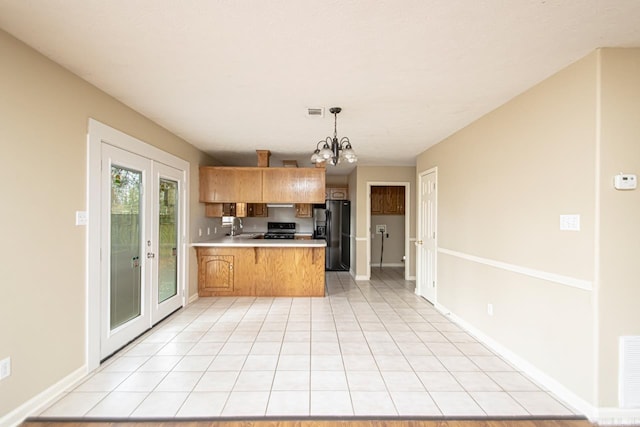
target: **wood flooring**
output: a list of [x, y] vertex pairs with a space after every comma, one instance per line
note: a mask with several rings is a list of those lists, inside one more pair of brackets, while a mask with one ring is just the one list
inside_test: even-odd
[[527, 420], [515, 419], [503, 420], [391, 420], [387, 419], [379, 420], [350, 420], [342, 419], [340, 420], [245, 420], [209, 421], [121, 421], [113, 422], [97, 421], [93, 422], [89, 420], [80, 422], [46, 421], [33, 420], [24, 422], [21, 427], [80, 427], [84, 426], [95, 427], [239, 427], [594, 427], [588, 420], [564, 419], [543, 420], [539, 419]]

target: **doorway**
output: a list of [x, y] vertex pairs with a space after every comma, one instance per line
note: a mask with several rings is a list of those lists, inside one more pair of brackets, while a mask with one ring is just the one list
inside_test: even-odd
[[367, 189], [368, 194], [367, 203], [367, 278], [370, 279], [372, 268], [382, 268], [387, 267], [402, 268], [405, 281], [411, 277], [410, 270], [409, 232], [410, 228], [410, 182], [367, 182]]
[[94, 369], [105, 359], [185, 304], [186, 264], [186, 220], [188, 163], [96, 121], [89, 120], [89, 207], [87, 297], [88, 295], [87, 360], [89, 372]]
[[417, 262], [416, 277], [416, 294], [423, 297], [433, 304], [437, 303], [437, 167], [424, 172], [419, 175], [418, 192], [418, 226], [416, 244], [416, 258]]

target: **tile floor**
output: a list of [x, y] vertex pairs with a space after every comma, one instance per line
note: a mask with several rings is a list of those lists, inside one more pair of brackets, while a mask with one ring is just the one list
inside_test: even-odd
[[500, 358], [413, 293], [415, 282], [403, 281], [400, 269], [374, 269], [372, 281], [356, 282], [346, 272], [327, 272], [327, 298], [202, 298], [162, 323], [103, 364], [98, 371], [39, 415], [43, 417], [178, 418], [264, 416], [500, 416], [572, 416], [574, 412]]

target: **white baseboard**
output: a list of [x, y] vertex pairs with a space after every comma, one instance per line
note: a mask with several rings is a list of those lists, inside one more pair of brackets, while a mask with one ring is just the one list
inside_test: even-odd
[[640, 425], [640, 408], [635, 409], [615, 408], [599, 408], [597, 412], [597, 423], [600, 425]]
[[17, 426], [21, 423], [28, 417], [37, 414], [47, 408], [67, 390], [73, 387], [86, 378], [87, 374], [87, 366], [84, 365], [76, 370], [34, 397], [7, 414], [0, 419], [0, 427], [12, 427]]
[[359, 281], [365, 281], [369, 280], [369, 277], [365, 275], [356, 275], [354, 279], [354, 280]]
[[197, 293], [193, 295], [192, 295], [188, 298], [188, 302], [187, 305], [193, 303], [199, 299], [199, 295]]
[[545, 373], [529, 362], [494, 340], [453, 313], [448, 309], [440, 304], [435, 304], [435, 308], [467, 331], [476, 338], [485, 344], [503, 358], [521, 370], [535, 381], [557, 396], [576, 410], [583, 414], [593, 422], [595, 422], [597, 417], [597, 411], [595, 407], [574, 393], [552, 377]]
[[414, 281], [416, 280], [416, 276], [410, 276], [406, 279], [408, 280], [412, 280]]

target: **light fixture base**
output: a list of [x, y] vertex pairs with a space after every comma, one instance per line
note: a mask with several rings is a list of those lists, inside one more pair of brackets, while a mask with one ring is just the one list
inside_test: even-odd
[[341, 107], [331, 107], [329, 111], [330, 111], [331, 114], [337, 114], [341, 112]]

